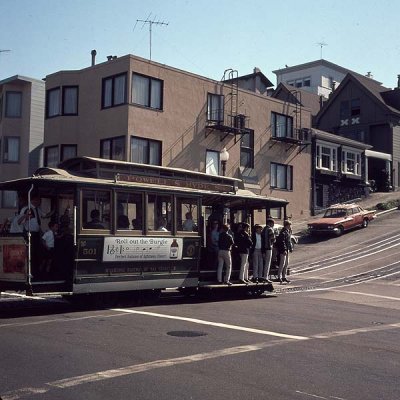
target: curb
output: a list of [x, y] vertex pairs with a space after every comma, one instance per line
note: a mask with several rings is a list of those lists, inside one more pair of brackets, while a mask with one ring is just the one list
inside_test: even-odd
[[378, 216], [381, 215], [394, 211], [399, 210], [399, 207], [396, 207], [391, 209], [385, 210], [378, 212], [375, 213], [377, 217]]

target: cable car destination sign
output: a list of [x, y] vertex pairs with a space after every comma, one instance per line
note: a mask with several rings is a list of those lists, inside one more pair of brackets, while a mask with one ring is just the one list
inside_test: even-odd
[[157, 177], [153, 176], [137, 175], [121, 174], [117, 174], [115, 178], [116, 182], [120, 181], [123, 182], [127, 182], [165, 186], [194, 189], [197, 190], [209, 191], [225, 193], [234, 192], [234, 186], [222, 183], [206, 182], [201, 182], [193, 180], [188, 180], [173, 178]]

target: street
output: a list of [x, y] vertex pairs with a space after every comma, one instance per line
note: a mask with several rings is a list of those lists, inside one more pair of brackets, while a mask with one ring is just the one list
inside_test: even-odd
[[132, 307], [126, 304], [106, 309], [86, 309], [74, 307], [61, 298], [33, 299], [3, 294], [0, 300], [1, 365], [0, 394], [2, 400], [33, 399], [228, 399], [286, 399], [394, 400], [400, 398], [399, 370], [400, 362], [400, 210], [379, 217], [366, 228], [349, 232], [338, 238], [310, 239], [298, 244], [291, 256], [291, 283], [287, 285], [274, 284], [276, 291], [258, 298], [220, 300], [184, 298], [168, 292], [157, 305]]

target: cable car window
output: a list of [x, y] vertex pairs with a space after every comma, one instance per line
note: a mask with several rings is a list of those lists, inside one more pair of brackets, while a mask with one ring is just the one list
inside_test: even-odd
[[137, 193], [117, 192], [117, 230], [133, 230], [142, 231], [143, 227], [143, 207], [142, 194]]
[[82, 190], [82, 215], [83, 229], [95, 229], [110, 230], [110, 192], [106, 191], [94, 190]]
[[198, 200], [195, 198], [178, 198], [177, 201], [177, 227], [178, 231], [191, 232], [198, 232]]
[[147, 211], [147, 222], [148, 230], [156, 231], [161, 232], [172, 232], [172, 223], [173, 219], [172, 210], [172, 197], [168, 195], [164, 195], [148, 194]]

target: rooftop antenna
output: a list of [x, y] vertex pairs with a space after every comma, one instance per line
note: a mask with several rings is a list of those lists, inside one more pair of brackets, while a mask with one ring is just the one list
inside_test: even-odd
[[157, 22], [155, 19], [156, 17], [150, 20], [151, 12], [148, 17], [144, 20], [137, 19], [136, 22], [142, 22], [143, 24], [142, 29], [146, 23], [147, 24], [149, 25], [149, 40], [150, 54], [149, 58], [151, 61], [152, 57], [152, 28], [153, 24], [156, 25], [163, 25], [168, 26], [169, 23], [162, 21], [158, 20]]
[[323, 47], [328, 45], [328, 44], [322, 41], [320, 42], [319, 42], [316, 44], [320, 46], [320, 59], [322, 59], [322, 53]]

